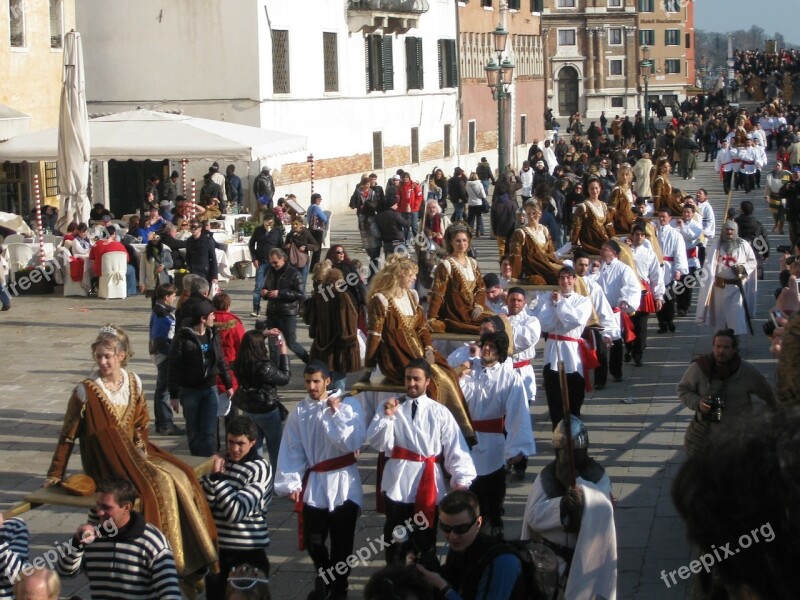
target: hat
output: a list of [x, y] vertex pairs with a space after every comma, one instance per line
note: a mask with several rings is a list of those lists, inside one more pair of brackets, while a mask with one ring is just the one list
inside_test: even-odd
[[266, 166], [263, 166], [262, 168], [262, 172], [267, 172], [271, 170], [270, 167]]
[[104, 223], [108, 223], [111, 222], [112, 219], [111, 215], [105, 214], [107, 215], [103, 215], [101, 219]]
[[170, 176], [170, 178], [179, 178], [179, 174], [177, 170], [173, 170]]
[[401, 179], [399, 175], [395, 175], [391, 178], [394, 180], [400, 181], [399, 180]]
[[492, 288], [500, 285], [500, 281], [498, 275], [495, 273], [488, 273], [483, 275], [483, 279], [486, 289]]
[[792, 172], [800, 172], [800, 165], [796, 165], [792, 167]]
[[193, 304], [191, 312], [192, 323], [196, 324], [200, 322], [202, 317], [206, 317], [214, 311], [212, 303], [207, 299], [203, 299]]

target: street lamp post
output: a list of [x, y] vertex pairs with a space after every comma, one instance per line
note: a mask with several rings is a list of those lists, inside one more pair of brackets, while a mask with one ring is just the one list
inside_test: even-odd
[[501, 176], [505, 173], [506, 164], [505, 147], [504, 115], [503, 110], [505, 101], [509, 96], [508, 90], [513, 80], [513, 74], [514, 66], [508, 58], [501, 58], [506, 47], [508, 32], [502, 24], [498, 24], [497, 28], [492, 32], [494, 49], [497, 54], [497, 62], [493, 59], [484, 67], [487, 79], [487, 85], [492, 91], [493, 98], [497, 101], [498, 123], [498, 171]]
[[649, 58], [650, 47], [646, 46], [641, 47], [642, 59], [640, 62], [640, 68], [642, 76], [643, 76], [645, 89], [644, 88], [645, 120], [645, 129], [646, 135], [649, 139], [650, 133], [650, 122], [649, 111], [650, 107], [649, 102], [649, 78], [652, 69], [653, 63]]

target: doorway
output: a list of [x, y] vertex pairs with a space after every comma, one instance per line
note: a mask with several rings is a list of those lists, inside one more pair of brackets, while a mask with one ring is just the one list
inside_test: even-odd
[[558, 80], [559, 114], [563, 116], [569, 116], [579, 111], [579, 91], [578, 72], [574, 67], [566, 66], [560, 70]]
[[109, 160], [108, 166], [110, 211], [119, 219], [125, 215], [139, 212], [143, 205], [145, 184], [151, 176], [157, 176], [162, 182], [169, 174], [169, 161], [165, 159], [161, 161], [153, 161], [149, 160], [143, 161], [123, 161]]

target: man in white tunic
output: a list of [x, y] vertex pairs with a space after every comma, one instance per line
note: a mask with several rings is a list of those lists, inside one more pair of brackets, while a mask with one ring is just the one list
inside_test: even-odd
[[696, 321], [717, 330], [728, 328], [733, 329], [737, 336], [753, 331], [749, 318], [755, 314], [756, 271], [757, 262], [751, 246], [747, 241], [738, 237], [738, 225], [732, 221], [726, 221], [719, 245], [709, 265], [709, 275], [714, 275], [703, 278], [699, 297]]
[[[698, 246], [701, 242], [703, 233], [702, 222], [700, 218], [695, 218], [695, 209], [694, 205], [687, 202], [684, 206], [682, 217], [673, 221], [672, 225], [683, 238], [686, 250], [686, 256], [690, 275], [693, 275], [700, 266], [698, 255]], [[676, 299], [677, 316], [682, 317], [686, 316], [691, 305], [692, 295], [692, 287], [686, 287], [683, 291]]]
[[466, 442], [452, 414], [442, 405], [428, 397], [425, 392], [430, 380], [430, 365], [423, 359], [414, 359], [405, 368], [406, 394], [398, 399], [388, 399], [382, 412], [377, 412], [367, 431], [367, 441], [374, 448], [390, 457], [384, 468], [381, 484], [382, 492], [385, 496], [385, 511], [384, 540], [388, 542], [397, 532], [401, 532], [386, 549], [386, 564], [405, 564], [408, 553], [412, 552], [423, 561], [435, 559], [437, 519], [436, 507], [446, 493], [446, 484], [439, 459], [443, 458], [444, 467], [451, 476], [451, 489], [467, 490], [476, 476], [475, 467]]
[[[304, 370], [307, 395], [288, 416], [281, 441], [274, 487], [276, 493], [286, 495], [296, 503], [295, 511], [301, 513], [299, 517], [301, 550], [305, 545], [317, 571], [315, 590], [309, 598], [346, 598], [350, 568], [347, 560], [353, 552], [355, 527], [363, 500], [362, 486], [355, 455], [366, 439], [364, 420], [358, 400], [344, 399], [326, 391], [331, 382], [331, 374], [324, 364], [312, 361]], [[330, 552], [324, 543], [330, 535]]]
[[739, 156], [733, 156], [730, 147], [730, 142], [726, 140], [721, 141], [722, 146], [717, 155], [715, 162], [715, 170], [721, 174], [723, 181], [723, 188], [726, 195], [730, 192], [733, 177], [736, 166], [736, 160]]
[[463, 373], [459, 382], [468, 404], [474, 430], [477, 434], [478, 444], [471, 449], [477, 476], [469, 489], [479, 498], [481, 515], [493, 535], [502, 537], [503, 527], [502, 519], [506, 485], [506, 464], [514, 465], [535, 454], [534, 438], [527, 406], [525, 388], [518, 374], [503, 367], [507, 355], [509, 342], [506, 333], [501, 331], [482, 335], [480, 339], [481, 360], [475, 369]]
[[529, 313], [526, 309], [526, 300], [525, 291], [520, 287], [513, 287], [508, 290], [507, 299], [508, 318], [512, 328], [513, 336], [513, 367], [522, 379], [525, 387], [528, 405], [534, 403], [537, 389], [533, 361], [536, 353], [535, 346], [538, 342], [541, 335], [541, 327], [538, 319]]
[[575, 292], [574, 288], [576, 279], [575, 271], [570, 267], [564, 267], [558, 272], [559, 290], [550, 294], [543, 293], [539, 295], [539, 300], [537, 314], [542, 330], [548, 334], [543, 356], [543, 380], [553, 429], [563, 417], [563, 403], [559, 379], [559, 360], [563, 363], [567, 381], [570, 413], [579, 417], [584, 398], [589, 362], [588, 357], [591, 352], [586, 341], [581, 338], [582, 333], [592, 314], [592, 305], [590, 299]]
[[715, 217], [713, 209], [708, 199], [708, 195], [705, 189], [701, 188], [696, 192], [697, 212], [701, 216], [703, 231], [703, 240], [698, 246], [698, 258], [701, 269], [705, 262], [706, 248], [712, 246], [716, 231]]
[[663, 273], [655, 252], [644, 244], [646, 236], [644, 225], [637, 224], [632, 229], [629, 239], [631, 250], [637, 270], [637, 274], [646, 290], [642, 292], [639, 308], [631, 318], [636, 337], [630, 344], [626, 344], [626, 351], [625, 358], [626, 362], [632, 358], [636, 366], [642, 366], [643, 353], [647, 346], [647, 327], [649, 315], [660, 310], [663, 304], [664, 286]]
[[619, 260], [621, 248], [615, 240], [611, 239], [603, 243], [601, 247], [601, 256], [602, 264], [597, 281], [618, 319], [622, 335], [621, 339], [614, 340], [611, 346], [609, 361], [609, 371], [616, 382], [622, 381], [623, 339], [627, 342], [632, 342], [635, 336], [630, 318], [630, 314], [636, 311], [641, 300], [642, 286], [636, 273], [631, 267]]
[[569, 600], [592, 600], [596, 598], [616, 599], [617, 558], [615, 530], [610, 480], [600, 464], [588, 457], [588, 433], [579, 419], [572, 417], [570, 423], [576, 479], [573, 486], [568, 449], [563, 422], [559, 423], [552, 439], [557, 459], [545, 467], [531, 488], [526, 505], [521, 538], [541, 541], [557, 553], [562, 573], [569, 562], [570, 569], [564, 597]]
[[599, 366], [594, 369], [594, 389], [600, 390], [605, 387], [608, 371], [608, 353], [607, 349], [615, 340], [620, 338], [620, 332], [618, 320], [602, 290], [596, 282], [596, 277], [589, 274], [592, 261], [587, 253], [580, 249], [575, 249], [573, 256], [573, 262], [578, 278], [576, 282], [579, 290], [583, 285], [587, 289], [596, 319], [592, 318], [585, 329], [582, 337], [595, 349]]
[[664, 261], [663, 266], [663, 279], [665, 283], [665, 291], [662, 308], [657, 313], [659, 327], [657, 333], [661, 334], [675, 331], [674, 321], [677, 292], [678, 284], [689, 271], [684, 239], [681, 235], [671, 224], [671, 213], [668, 207], [662, 207], [659, 212], [656, 233], [661, 248]]

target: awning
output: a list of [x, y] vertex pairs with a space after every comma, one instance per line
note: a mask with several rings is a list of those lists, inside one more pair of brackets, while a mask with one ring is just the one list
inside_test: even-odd
[[15, 110], [7, 106], [0, 104], [0, 141], [5, 140], [20, 134], [28, 132], [30, 121], [30, 116]]

